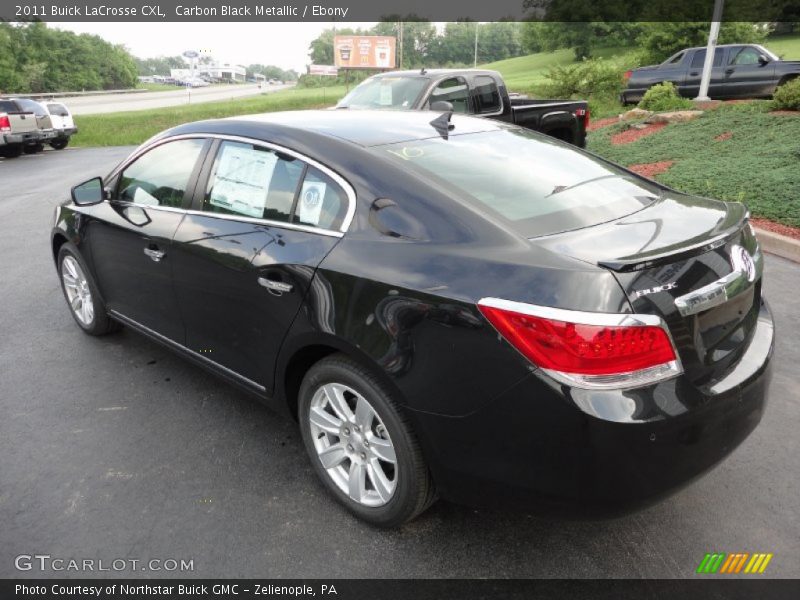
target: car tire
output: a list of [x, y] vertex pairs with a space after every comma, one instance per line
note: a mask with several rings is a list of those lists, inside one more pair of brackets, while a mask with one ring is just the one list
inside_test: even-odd
[[109, 317], [96, 285], [89, 271], [80, 255], [72, 244], [66, 243], [59, 250], [57, 258], [57, 266], [62, 291], [73, 318], [82, 330], [89, 335], [100, 336], [108, 334], [120, 329], [121, 325]]
[[69, 142], [69, 138], [60, 138], [55, 140], [48, 145], [55, 150], [62, 150], [68, 146]]
[[390, 392], [375, 375], [341, 353], [320, 360], [306, 374], [299, 389], [298, 414], [303, 441], [315, 471], [326, 487], [348, 510], [364, 521], [379, 527], [395, 527], [413, 519], [428, 508], [436, 499], [435, 488], [417, 440], [407, 419]]
[[42, 152], [45, 147], [41, 144], [34, 144], [32, 145], [28, 145], [24, 147], [24, 154], [34, 154]]
[[3, 147], [0, 151], [5, 158], [16, 158], [20, 156], [23, 152], [23, 146], [20, 144], [12, 144]]

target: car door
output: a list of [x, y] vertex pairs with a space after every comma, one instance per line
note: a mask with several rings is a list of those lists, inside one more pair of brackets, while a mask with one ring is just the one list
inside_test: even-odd
[[204, 151], [211, 142], [201, 138], [167, 141], [145, 152], [126, 165], [109, 182], [110, 202], [103, 204], [88, 225], [87, 231], [97, 283], [107, 306], [113, 312], [177, 343], [184, 344], [185, 333], [172, 284], [173, 261], [172, 252], [172, 237], [184, 216], [184, 209], [191, 198]]
[[249, 386], [270, 394], [272, 389], [275, 363], [282, 340], [299, 309], [318, 265], [339, 240], [354, 208], [354, 194], [344, 180], [323, 166], [283, 149], [264, 143], [225, 139], [217, 142], [207, 162], [203, 178], [207, 183], [196, 191], [193, 209], [181, 223], [175, 235], [174, 270], [175, 289], [187, 331], [187, 347]]
[[770, 62], [762, 63], [762, 51], [752, 46], [739, 46], [731, 48], [727, 66], [725, 70], [725, 77], [724, 84], [728, 97], [756, 97], [769, 96], [774, 88], [774, 64]]
[[[692, 98], [696, 97], [699, 92], [704, 64], [706, 55], [706, 49], [700, 49], [695, 51], [688, 66], [688, 71], [684, 83], [680, 88], [682, 96]], [[709, 97], [714, 98], [724, 97], [725, 91], [723, 85], [725, 75], [724, 70], [724, 60], [726, 52], [726, 48], [715, 48], [708, 93]]]

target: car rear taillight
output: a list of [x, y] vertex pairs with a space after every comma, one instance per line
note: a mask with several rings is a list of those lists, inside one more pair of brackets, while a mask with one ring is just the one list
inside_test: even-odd
[[574, 114], [578, 117], [582, 117], [583, 121], [584, 129], [588, 128], [590, 121], [590, 111], [587, 107], [587, 109], [577, 109]]
[[623, 78], [625, 81], [629, 80], [632, 76], [633, 71], [632, 70], [628, 70], [624, 73]]
[[0, 132], [7, 132], [11, 130], [10, 120], [7, 115], [0, 115]]
[[680, 374], [682, 370], [671, 339], [660, 317], [653, 315], [593, 313], [557, 309], [485, 297], [478, 304], [479, 310], [503, 337], [532, 363], [560, 382], [583, 388], [627, 388], [648, 384]]

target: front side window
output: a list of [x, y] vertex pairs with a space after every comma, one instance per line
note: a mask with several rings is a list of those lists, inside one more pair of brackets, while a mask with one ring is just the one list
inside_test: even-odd
[[732, 65], [754, 65], [759, 63], [761, 54], [754, 47], [743, 47], [732, 59]]
[[486, 76], [478, 76], [474, 79], [476, 98], [476, 113], [493, 113], [501, 110], [501, 103], [499, 91], [496, 83], [492, 77]]
[[145, 205], [173, 207], [180, 208], [183, 204], [184, 196], [189, 188], [191, 176], [205, 143], [204, 139], [185, 139], [162, 144], [140, 156], [121, 173], [118, 188], [118, 199]]
[[452, 104], [454, 112], [463, 113], [469, 113], [468, 88], [466, 82], [460, 78], [451, 78], [441, 82], [432, 92], [429, 101], [429, 106], [438, 101], [445, 101]]
[[245, 143], [225, 141], [220, 146], [205, 196], [203, 210], [207, 212], [214, 212], [289, 223], [297, 188], [305, 167], [303, 162], [295, 158], [261, 146]]

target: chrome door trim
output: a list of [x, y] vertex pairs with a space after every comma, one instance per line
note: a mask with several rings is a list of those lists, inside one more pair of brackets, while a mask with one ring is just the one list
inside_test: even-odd
[[266, 393], [266, 388], [254, 381], [208, 358], [173, 340], [114, 310], [108, 310], [109, 314], [114, 318], [165, 344], [185, 353], [218, 370], [223, 372], [232, 378], [250, 387], [255, 388], [263, 393]]
[[184, 139], [217, 139], [257, 145], [290, 155], [308, 164], [317, 168], [333, 179], [344, 191], [348, 199], [348, 209], [338, 230], [296, 224], [234, 215], [230, 215], [170, 207], [165, 207], [113, 200], [112, 202], [148, 209], [170, 210], [176, 212], [220, 218], [237, 221], [242, 221], [279, 227], [337, 237], [342, 237], [349, 229], [355, 216], [356, 204], [356, 197], [355, 190], [349, 182], [329, 167], [310, 157], [289, 148], [259, 139], [242, 136], [208, 133], [191, 133], [161, 138], [149, 144], [141, 146], [121, 164], [116, 167], [105, 179], [112, 179], [143, 154], [148, 151], [163, 144]]

